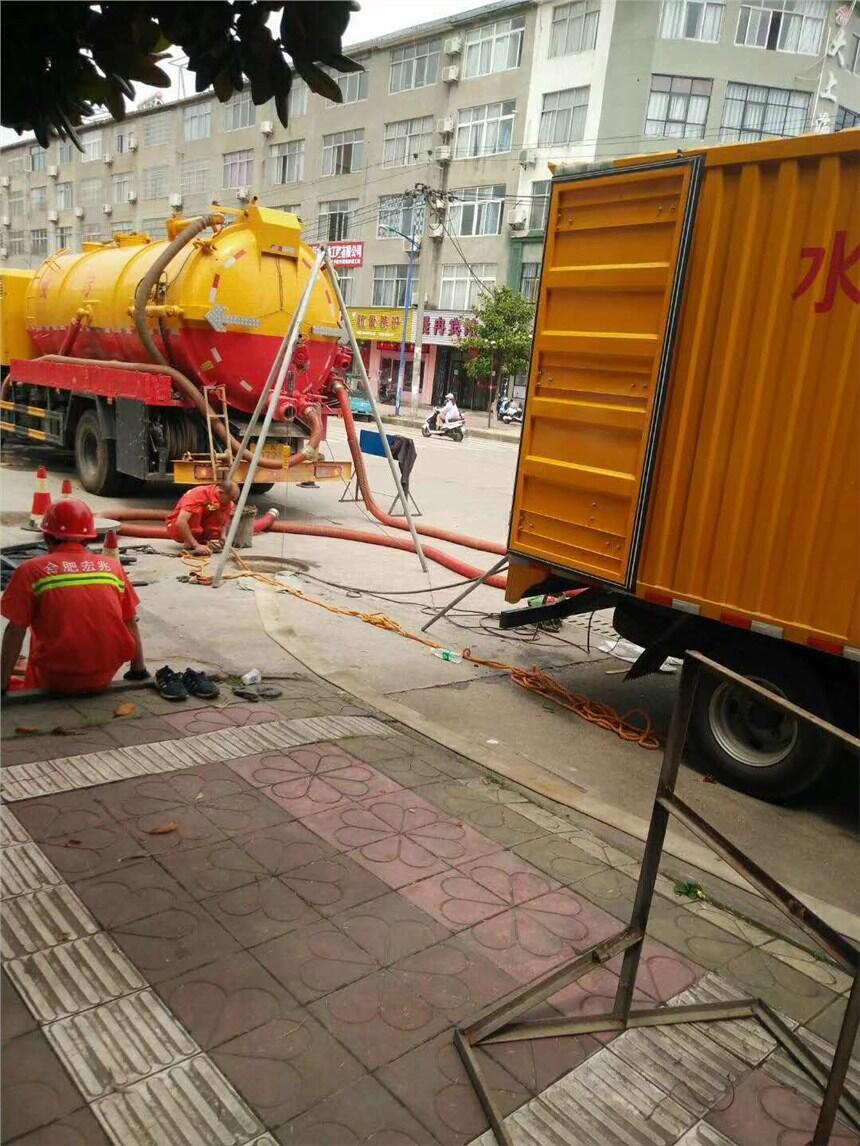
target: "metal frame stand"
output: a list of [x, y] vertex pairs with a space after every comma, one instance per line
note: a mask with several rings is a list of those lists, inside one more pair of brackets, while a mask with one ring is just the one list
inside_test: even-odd
[[[755, 693], [760, 698], [858, 751], [860, 740], [700, 654], [690, 651], [685, 657], [678, 696], [667, 738], [630, 925], [486, 1009], [473, 1023], [454, 1032], [454, 1043], [500, 1146], [515, 1146], [488, 1085], [474, 1048], [481, 1045], [673, 1024], [756, 1018], [795, 1061], [825, 1091], [810, 1146], [827, 1146], [839, 1110], [860, 1128], [860, 1099], [844, 1090], [851, 1052], [860, 1024], [860, 952], [674, 794], [696, 688], [704, 671]], [[831, 1066], [823, 1065], [762, 999], [749, 998], [733, 1001], [631, 1010], [635, 983], [670, 814], [708, 845], [805, 931], [854, 979]], [[623, 951], [624, 957], [612, 1012], [600, 1016], [517, 1021], [528, 1010]]]
[[[424, 516], [413, 496], [410, 490], [404, 490], [406, 497], [413, 507], [413, 516]], [[396, 494], [388, 511], [389, 515], [395, 515], [395, 505], [402, 504], [400, 494]], [[396, 514], [399, 516], [406, 512], [405, 510], [398, 510]]]
[[421, 631], [425, 632], [434, 624], [443, 617], [462, 600], [469, 595], [490, 577], [503, 570], [508, 565], [508, 558], [506, 554], [498, 560], [493, 566], [488, 569], [477, 579], [469, 583], [465, 589], [435, 614], [421, 627]]
[[351, 344], [382, 440], [384, 449], [405, 514], [422, 570], [426, 573], [429, 569], [405, 497], [398, 468], [392, 455], [364, 365], [349, 314], [342, 295], [336, 271], [330, 259], [328, 248], [318, 250], [299, 303], [273, 362], [228, 474], [228, 479], [233, 479], [257, 424], [264, 405], [268, 398], [268, 406], [224, 544], [213, 571], [212, 588], [222, 585], [226, 564], [230, 556], [241, 517], [253, 484], [271, 422], [281, 394], [316, 280], [324, 264], [339, 305], [342, 322], [350, 338]]

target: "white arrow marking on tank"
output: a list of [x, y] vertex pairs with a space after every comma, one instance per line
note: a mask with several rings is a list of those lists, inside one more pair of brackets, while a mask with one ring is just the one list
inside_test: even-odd
[[218, 332], [226, 332], [227, 324], [249, 328], [256, 328], [260, 326], [260, 319], [252, 316], [234, 315], [230, 314], [224, 305], [220, 304], [211, 308], [205, 316], [211, 327]]

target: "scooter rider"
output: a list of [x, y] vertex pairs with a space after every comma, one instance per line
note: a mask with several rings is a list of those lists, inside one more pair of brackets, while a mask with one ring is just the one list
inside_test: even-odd
[[451, 424], [461, 420], [461, 415], [455, 400], [454, 394], [449, 392], [445, 397], [445, 404], [437, 414], [434, 428], [438, 429], [442, 429]]

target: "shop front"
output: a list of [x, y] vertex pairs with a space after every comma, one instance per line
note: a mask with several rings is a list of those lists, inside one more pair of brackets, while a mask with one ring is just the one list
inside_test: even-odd
[[[362, 356], [376, 396], [381, 403], [390, 404], [394, 402], [399, 371], [400, 355], [404, 326], [404, 311], [400, 309], [372, 307], [350, 307], [349, 311], [354, 330], [362, 350]], [[437, 346], [424, 346], [421, 363], [421, 386], [419, 402], [426, 405], [430, 400], [435, 367]], [[404, 385], [405, 402], [409, 401], [414, 355], [413, 326], [416, 316], [410, 310], [406, 335]]]
[[447, 392], [453, 393], [460, 409], [485, 410], [489, 399], [488, 383], [475, 382], [467, 376], [465, 367], [469, 357], [468, 352], [459, 346], [459, 342], [466, 333], [467, 324], [474, 319], [474, 313], [436, 310], [425, 312], [423, 319], [423, 338], [425, 347], [434, 347], [436, 352], [432, 386], [432, 401], [435, 406], [441, 404]]

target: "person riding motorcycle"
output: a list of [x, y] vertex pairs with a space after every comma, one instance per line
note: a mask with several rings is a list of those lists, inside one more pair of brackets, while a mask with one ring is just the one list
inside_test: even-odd
[[449, 392], [445, 397], [445, 403], [443, 407], [437, 411], [434, 428], [437, 429], [442, 429], [451, 424], [461, 420], [461, 414], [455, 400], [454, 394]]

